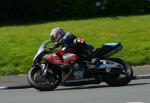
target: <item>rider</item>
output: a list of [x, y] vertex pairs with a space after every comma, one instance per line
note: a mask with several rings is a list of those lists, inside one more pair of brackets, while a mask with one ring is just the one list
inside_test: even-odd
[[[60, 47], [61, 45], [62, 50], [66, 52], [71, 52], [69, 53], [78, 54], [76, 55], [81, 56], [83, 54], [89, 55], [88, 54], [89, 52], [94, 49], [93, 46], [90, 45], [85, 43], [85, 41], [81, 38], [77, 38], [74, 34], [70, 32], [66, 33], [60, 28], [54, 28], [50, 33], [50, 37], [53, 43], [53, 45], [54, 49]], [[83, 77], [84, 71], [79, 62], [75, 65], [74, 66], [74, 75], [76, 79], [82, 79]]]
[[85, 42], [82, 38], [77, 38], [73, 33], [69, 32], [65, 33], [64, 30], [63, 30], [60, 28], [54, 28], [50, 33], [50, 37], [53, 43], [53, 47], [54, 49], [59, 47], [60, 45], [62, 46], [62, 50], [65, 51], [74, 52], [72, 51], [68, 51], [72, 48], [77, 49], [75, 52], [74, 50], [75, 54], [81, 55], [82, 54], [86, 54], [90, 52], [90, 51], [94, 49], [93, 46], [90, 45], [86, 43]]

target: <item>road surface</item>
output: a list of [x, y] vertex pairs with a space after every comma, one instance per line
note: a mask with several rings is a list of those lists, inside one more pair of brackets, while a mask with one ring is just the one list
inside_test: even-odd
[[0, 103], [128, 103], [132, 102], [143, 103], [150, 103], [150, 79], [141, 80], [135, 80], [131, 82], [128, 86], [118, 87], [110, 87], [107, 85], [103, 83], [99, 85], [88, 86], [74, 87], [69, 88], [59, 87], [57, 90], [53, 91], [41, 92], [36, 90], [32, 88], [24, 89], [14, 89], [4, 90], [0, 90]]
[[[60, 87], [58, 88], [54, 91], [41, 92], [33, 88], [15, 89], [10, 89], [0, 90], [0, 103], [150, 103], [150, 79], [141, 79], [137, 80], [133, 80], [129, 85], [120, 87], [110, 87], [106, 84], [104, 83], [102, 83], [98, 85], [83, 86], [77, 87]], [[138, 70], [139, 71], [135, 73], [137, 74], [143, 74], [143, 72], [150, 73], [150, 70], [147, 69], [147, 71], [145, 70], [142, 72]]]

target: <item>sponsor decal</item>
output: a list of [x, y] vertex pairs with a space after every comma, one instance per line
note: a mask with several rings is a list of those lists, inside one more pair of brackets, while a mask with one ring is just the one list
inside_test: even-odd
[[95, 80], [95, 78], [89, 78], [87, 79], [81, 79], [77, 80], [79, 79], [75, 80], [68, 80], [64, 82], [69, 83], [81, 82], [85, 82]]

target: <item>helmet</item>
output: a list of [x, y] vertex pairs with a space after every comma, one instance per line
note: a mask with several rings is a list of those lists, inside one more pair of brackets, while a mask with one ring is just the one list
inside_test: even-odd
[[65, 34], [65, 32], [60, 28], [56, 28], [52, 29], [52, 31], [50, 33], [50, 35], [52, 42], [56, 43], [54, 42], [59, 42], [63, 37]]

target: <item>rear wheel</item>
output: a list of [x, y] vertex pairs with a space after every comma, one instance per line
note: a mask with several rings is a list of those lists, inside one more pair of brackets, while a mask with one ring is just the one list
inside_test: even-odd
[[[130, 65], [122, 60], [117, 58], [113, 58], [109, 59], [109, 60], [117, 63], [121, 65], [120, 71], [121, 69], [120, 73], [115, 73], [114, 71], [112, 74], [110, 70], [110, 73], [106, 73], [104, 76], [104, 81], [111, 86], [122, 86], [126, 85], [132, 80], [133, 76], [133, 71]], [[113, 69], [115, 69], [114, 67]]]
[[28, 80], [31, 85], [32, 86], [37, 89], [41, 91], [49, 91], [53, 90], [58, 87], [61, 81], [61, 77], [59, 73], [57, 72], [51, 71], [53, 70], [48, 71], [46, 75], [42, 75], [44, 74], [42, 70], [39, 66], [33, 66], [29, 72], [28, 75]]

